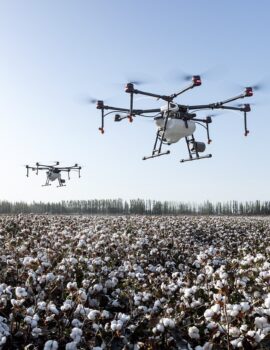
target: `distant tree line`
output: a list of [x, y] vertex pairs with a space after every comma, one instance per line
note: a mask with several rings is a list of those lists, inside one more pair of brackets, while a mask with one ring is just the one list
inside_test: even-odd
[[207, 201], [201, 204], [167, 201], [163, 201], [136, 199], [125, 201], [121, 199], [94, 199], [90, 200], [76, 200], [56, 202], [34, 202], [30, 203], [22, 202], [18, 202], [0, 201], [0, 214], [10, 214], [27, 213], [42, 214], [46, 213], [51, 214], [78, 214], [101, 215], [131, 215], [135, 214], [142, 215], [270, 215], [270, 201], [258, 201], [246, 202], [230, 201], [222, 203], [220, 202], [214, 203]]

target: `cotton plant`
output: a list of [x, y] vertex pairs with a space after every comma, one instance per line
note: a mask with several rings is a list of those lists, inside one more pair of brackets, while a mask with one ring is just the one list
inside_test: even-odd
[[[269, 335], [270, 300], [269, 287], [270, 246], [264, 243], [269, 241], [269, 222], [265, 219], [213, 217], [82, 217], [23, 216], [5, 217], [0, 225], [0, 232], [5, 232], [5, 227], [10, 220], [15, 220], [20, 234], [10, 239], [1, 234], [4, 249], [1, 253], [0, 260], [4, 262], [3, 279], [0, 284], [0, 308], [7, 317], [2, 323], [4, 329], [0, 338], [8, 346], [16, 334], [23, 334], [26, 342], [47, 350], [59, 347], [68, 349], [91, 348], [106, 348], [115, 337], [128, 347], [136, 349], [158, 346], [165, 349], [177, 349], [178, 334], [191, 350], [227, 349], [229, 343], [232, 348], [240, 349], [249, 344], [255, 349], [267, 342]], [[55, 339], [55, 334], [60, 334], [59, 339]]]

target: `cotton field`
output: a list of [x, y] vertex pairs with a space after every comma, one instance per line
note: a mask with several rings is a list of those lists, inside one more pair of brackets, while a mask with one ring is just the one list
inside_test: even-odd
[[193, 349], [197, 350], [226, 349], [270, 349], [270, 223], [267, 219], [219, 217], [98, 217], [30, 216], [1, 216], [0, 224], [0, 349], [41, 349], [48, 350], [103, 349], [124, 350]]

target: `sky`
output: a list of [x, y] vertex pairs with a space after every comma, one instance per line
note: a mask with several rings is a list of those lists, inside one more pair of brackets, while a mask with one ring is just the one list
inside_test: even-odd
[[[26, 0], [0, 0], [0, 118], [1, 122], [0, 153], [1, 161], [0, 184], [0, 200], [21, 201], [57, 201], [74, 199], [117, 198], [129, 199], [138, 198], [192, 202], [239, 200], [270, 200], [269, 175], [269, 132], [270, 128], [269, 107], [269, 72], [270, 50], [268, 43], [270, 32], [269, 15], [270, 1], [233, 0], [221, 1], [174, 0], [166, 1], [157, 0], [115, 1], [99, 0], [48, 0], [44, 1]], [[243, 137], [243, 116], [236, 113], [226, 113], [214, 118], [210, 130], [213, 143], [207, 147], [206, 153], [211, 153], [213, 158], [181, 164], [179, 160], [188, 156], [184, 139], [169, 147], [172, 154], [142, 162], [142, 157], [151, 154], [156, 132], [155, 123], [137, 117], [131, 125], [125, 120], [120, 123], [114, 123], [113, 116], [107, 117], [104, 136], [99, 133], [100, 113], [93, 105], [87, 103], [89, 97], [103, 99], [112, 106], [129, 107], [129, 95], [124, 92], [125, 83], [132, 80], [144, 80], [141, 90], [164, 94], [170, 94], [184, 87], [186, 83], [179, 79], [182, 73], [199, 74], [202, 74], [202, 86], [187, 92], [176, 101], [183, 104], [196, 104], [216, 102], [242, 93], [243, 87], [263, 83], [266, 88], [245, 101], [255, 103], [248, 117], [249, 137]], [[26, 175], [25, 164], [33, 165], [37, 162], [49, 163], [58, 160], [62, 166], [82, 164], [82, 177], [78, 179], [77, 174], [73, 174], [65, 187], [57, 188], [55, 182], [49, 187], [40, 186], [45, 182], [45, 173]], [[152, 99], [136, 99], [134, 107], [159, 108], [163, 103]], [[206, 141], [206, 133], [198, 128], [194, 135], [198, 141]], [[204, 112], [197, 115], [203, 117], [208, 115]]]

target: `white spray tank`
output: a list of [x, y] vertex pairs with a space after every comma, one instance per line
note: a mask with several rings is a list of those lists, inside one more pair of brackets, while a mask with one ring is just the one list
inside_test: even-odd
[[[179, 141], [180, 139], [185, 137], [190, 136], [194, 133], [196, 129], [196, 125], [194, 121], [190, 120], [186, 121], [181, 120], [183, 119], [170, 118], [167, 121], [166, 129], [164, 137], [168, 143], [175, 143]], [[165, 122], [165, 118], [166, 117], [162, 116], [160, 117], [156, 117], [155, 119], [156, 125], [160, 128], [164, 128]], [[177, 104], [169, 102], [169, 111], [171, 112], [175, 112], [179, 111], [179, 108]], [[167, 113], [168, 111], [168, 107], [167, 105], [160, 108], [161, 112]]]

